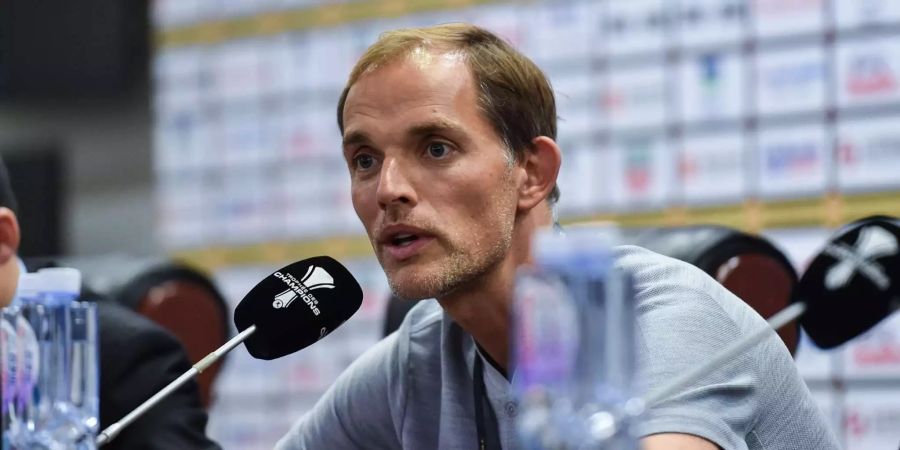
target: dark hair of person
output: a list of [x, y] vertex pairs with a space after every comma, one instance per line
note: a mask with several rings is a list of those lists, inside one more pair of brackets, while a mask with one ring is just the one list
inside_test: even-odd
[[0, 161], [0, 207], [5, 207], [17, 212], [17, 205], [14, 193], [12, 189], [9, 174], [5, 164], [1, 158]]

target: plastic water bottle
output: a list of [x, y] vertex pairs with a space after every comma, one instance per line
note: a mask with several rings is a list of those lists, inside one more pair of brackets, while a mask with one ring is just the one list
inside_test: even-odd
[[77, 426], [78, 412], [70, 400], [71, 372], [71, 312], [72, 304], [80, 294], [81, 275], [76, 269], [64, 268], [53, 268], [39, 270], [40, 294], [37, 300], [22, 311], [35, 334], [37, 343], [37, 360], [34, 383], [27, 383], [27, 403], [24, 408], [24, 432], [20, 434], [17, 444], [23, 448], [52, 449], [75, 448], [77, 441], [84, 438], [81, 427]]
[[4, 385], [4, 439], [11, 449], [28, 448], [22, 445], [14, 445], [28, 430], [28, 407], [31, 403], [32, 387], [36, 385], [40, 363], [39, 349], [36, 335], [28, 317], [41, 297], [41, 282], [39, 274], [25, 273], [19, 277], [17, 296], [11, 308], [4, 312], [3, 325], [7, 332], [15, 332], [15, 346], [8, 349], [5, 361], [8, 379]]
[[54, 268], [22, 276], [19, 285], [19, 308], [16, 312], [15, 325], [17, 349], [16, 372], [10, 413], [4, 435], [11, 449], [60, 449], [95, 450], [94, 440], [99, 423], [99, 379], [96, 304], [75, 301], [80, 293], [80, 274], [76, 269]]
[[99, 429], [99, 362], [97, 333], [97, 309], [96, 304], [89, 302], [73, 302], [71, 309], [71, 372], [69, 401], [75, 409], [76, 417], [73, 418], [73, 424], [77, 427], [75, 444], [77, 449], [86, 450], [95, 448], [95, 437]]
[[522, 406], [516, 427], [520, 444], [524, 449], [605, 449], [628, 450], [637, 449], [639, 444], [633, 428], [643, 408], [635, 393], [635, 313], [631, 277], [616, 267], [612, 246], [620, 240], [614, 227], [576, 227], [563, 235], [547, 231], [537, 235], [533, 244], [535, 264], [521, 270], [517, 276], [513, 312], [513, 350], [515, 369], [512, 385]]
[[9, 448], [9, 436], [18, 427], [17, 418], [15, 414], [15, 402], [17, 397], [18, 355], [16, 320], [18, 316], [18, 297], [15, 297], [11, 305], [4, 308], [0, 314], [0, 361], [2, 361], [2, 415], [3, 449]]

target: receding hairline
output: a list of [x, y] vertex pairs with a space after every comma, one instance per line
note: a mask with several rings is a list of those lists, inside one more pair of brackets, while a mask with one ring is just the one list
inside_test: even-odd
[[351, 79], [354, 85], [362, 77], [383, 67], [402, 62], [410, 62], [422, 67], [434, 62], [437, 58], [453, 59], [465, 64], [471, 70], [468, 60], [470, 55], [461, 47], [456, 47], [450, 46], [444, 43], [422, 42], [414, 43], [408, 47], [401, 49], [394, 53], [386, 53], [378, 55], [366, 64], [360, 66], [356, 77]]
[[[457, 53], [464, 58], [468, 58], [468, 44], [463, 40], [459, 40], [459, 35], [469, 31], [469, 25], [458, 23], [449, 23], [426, 28], [408, 28], [392, 30], [381, 33], [375, 44], [358, 60], [351, 73], [347, 83], [348, 87], [355, 83], [362, 75], [404, 57], [411, 57], [418, 53], [435, 55]], [[377, 48], [377, 52], [371, 52], [372, 48]]]
[[476, 46], [468, 38], [473, 31], [487, 32], [488, 31], [463, 23], [449, 23], [423, 28], [406, 28], [387, 31], [380, 34], [378, 40], [357, 61], [352, 70], [339, 100], [338, 125], [343, 133], [343, 114], [347, 95], [354, 85], [365, 75], [402, 59], [415, 60], [416, 54], [428, 58], [443, 55], [451, 55], [460, 59], [464, 63], [476, 85], [476, 90], [480, 91], [479, 78], [471, 63], [471, 51]]
[[[391, 65], [409, 62], [414, 64], [422, 70], [426, 65], [434, 63], [440, 57], [446, 57], [448, 61], [460, 64], [464, 67], [474, 90], [476, 105], [482, 110], [480, 103], [481, 91], [478, 78], [469, 61], [469, 56], [463, 48], [455, 48], [445, 45], [436, 45], [426, 44], [411, 46], [405, 50], [394, 53], [386, 54], [382, 57], [367, 64], [358, 64], [349, 78], [344, 91], [339, 101], [341, 107], [339, 124], [341, 133], [345, 135], [346, 122], [344, 116], [350, 94], [363, 78]], [[446, 119], [451, 124], [452, 120]]]

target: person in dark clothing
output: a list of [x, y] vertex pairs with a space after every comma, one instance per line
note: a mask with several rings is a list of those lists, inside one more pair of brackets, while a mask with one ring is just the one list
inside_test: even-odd
[[[109, 301], [98, 301], [98, 326], [100, 353], [100, 425], [101, 429], [117, 421], [191, 367], [181, 344], [173, 335], [160, 326], [133, 311]], [[207, 415], [201, 404], [197, 382], [191, 380], [152, 408], [144, 415], [122, 431], [118, 436], [102, 448], [112, 450], [140, 449], [153, 450], [184, 449], [209, 450], [220, 448], [205, 435]]]
[[[119, 420], [140, 404], [191, 367], [180, 341], [164, 329], [136, 313], [86, 289], [82, 300], [97, 302], [100, 378], [100, 430]], [[201, 405], [197, 383], [191, 380], [178, 389], [121, 432], [118, 437], [102, 448], [106, 450], [215, 450], [221, 448], [205, 435], [207, 415]], [[16, 205], [5, 164], [0, 159], [0, 306], [8, 306], [15, 292], [19, 274], [25, 267], [16, 255], [20, 235], [15, 213]], [[34, 271], [40, 267], [29, 267]]]

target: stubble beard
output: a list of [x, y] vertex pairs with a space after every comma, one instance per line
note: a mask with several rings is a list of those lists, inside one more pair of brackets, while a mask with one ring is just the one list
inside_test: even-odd
[[388, 282], [393, 293], [398, 297], [408, 300], [418, 300], [430, 298], [440, 298], [451, 294], [465, 286], [474, 284], [490, 272], [507, 256], [511, 242], [511, 233], [503, 233], [500, 238], [487, 243], [485, 238], [470, 243], [468, 251], [450, 243], [444, 244], [449, 250], [449, 254], [438, 261], [430, 262], [428, 266], [417, 269], [414, 273], [401, 277], [388, 275]]
[[508, 183], [503, 183], [506, 188], [494, 195], [491, 200], [495, 214], [487, 228], [499, 231], [495, 234], [486, 236], [478, 230], [470, 230], [456, 235], [456, 241], [447, 235], [438, 237], [435, 243], [443, 246], [448, 254], [438, 260], [428, 262], [425, 266], [417, 268], [410, 267], [405, 269], [413, 272], [403, 276], [387, 273], [389, 285], [394, 295], [405, 300], [418, 300], [430, 298], [442, 298], [464, 288], [475, 286], [504, 260], [510, 251], [515, 221], [515, 208], [511, 207], [505, 209], [500, 207], [507, 202], [512, 188]]

